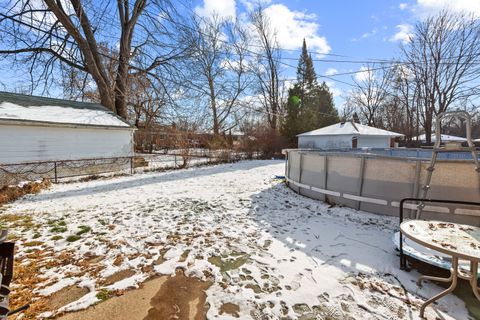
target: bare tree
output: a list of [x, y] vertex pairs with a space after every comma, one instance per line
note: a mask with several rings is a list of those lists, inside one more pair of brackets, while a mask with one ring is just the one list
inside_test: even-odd
[[387, 107], [383, 116], [391, 121], [385, 126], [388, 129], [393, 130], [405, 134], [407, 144], [411, 145], [414, 144], [414, 137], [419, 135], [419, 105], [420, 101], [419, 96], [419, 88], [413, 77], [411, 70], [404, 64], [398, 64], [393, 67], [393, 77], [391, 89], [391, 95], [388, 100]]
[[185, 68], [186, 74], [182, 83], [187, 90], [194, 93], [199, 104], [206, 106], [211, 116], [211, 126], [215, 136], [219, 136], [221, 132], [225, 132], [236, 126], [240, 118], [245, 114], [245, 110], [241, 107], [247, 88], [251, 85], [251, 80], [247, 58], [248, 38], [246, 33], [239, 24], [221, 19], [215, 16], [203, 18], [193, 16], [193, 27], [187, 31], [186, 37], [191, 47], [190, 59], [186, 60]]
[[256, 38], [258, 45], [255, 49], [258, 53], [257, 61], [254, 68], [254, 72], [258, 82], [258, 86], [257, 90], [260, 98], [260, 102], [266, 114], [268, 123], [271, 129], [276, 130], [278, 123], [278, 118], [281, 108], [281, 104], [282, 92], [279, 79], [281, 52], [277, 40], [275, 30], [273, 30], [270, 22], [264, 11], [263, 7], [259, 5], [251, 12], [250, 17], [256, 33]]
[[[42, 79], [46, 85], [62, 65], [86, 74], [85, 81], [94, 80], [100, 103], [127, 120], [127, 93], [130, 79], [140, 75], [150, 74], [154, 70], [179, 55], [183, 50], [181, 46], [172, 43], [174, 30], [168, 31], [167, 24], [174, 25], [169, 11], [172, 7], [168, 0], [152, 1], [147, 11], [147, 0], [139, 0], [84, 2], [80, 0], [48, 0], [40, 1], [18, 0], [0, 12], [0, 55], [10, 57], [20, 66], [28, 65], [32, 83], [37, 86]], [[134, 64], [131, 58], [139, 54], [149, 57], [150, 62], [146, 65]], [[114, 72], [109, 71], [113, 66]]]
[[434, 116], [446, 111], [453, 105], [462, 101], [466, 98], [471, 98], [478, 95], [479, 90], [474, 84], [480, 76], [479, 62], [480, 52], [480, 21], [471, 15], [451, 13], [447, 11], [443, 11], [438, 14], [418, 23], [415, 27], [414, 33], [409, 43], [401, 48], [408, 67], [412, 74], [420, 101], [419, 105], [423, 109], [419, 112], [422, 125], [425, 131], [427, 143], [431, 143], [431, 136]]
[[348, 103], [356, 107], [361, 118], [370, 126], [375, 126], [379, 124], [378, 114], [381, 108], [383, 107], [389, 96], [389, 92], [392, 78], [392, 70], [388, 67], [378, 67], [374, 64], [368, 64], [362, 68], [363, 72], [358, 73], [352, 78], [354, 85], [349, 98]]

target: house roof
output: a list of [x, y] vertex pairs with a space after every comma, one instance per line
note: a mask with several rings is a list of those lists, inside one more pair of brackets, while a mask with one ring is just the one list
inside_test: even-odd
[[343, 135], [354, 135], [377, 136], [381, 136], [400, 137], [405, 135], [393, 132], [364, 125], [358, 123], [354, 123], [349, 121], [350, 122], [342, 122], [308, 132], [296, 135], [300, 137], [305, 136], [320, 136]]
[[[465, 138], [451, 135], [441, 134], [441, 141], [467, 141], [467, 139]], [[424, 141], [426, 141], [426, 134], [423, 134], [418, 136], [417, 140]], [[431, 141], [434, 142], [436, 141], [436, 137], [435, 133], [432, 133], [431, 136]]]
[[1, 122], [10, 121], [32, 123], [90, 126], [117, 127], [128, 128], [130, 125], [111, 111], [99, 104], [58, 99], [4, 92], [0, 92], [0, 118]]

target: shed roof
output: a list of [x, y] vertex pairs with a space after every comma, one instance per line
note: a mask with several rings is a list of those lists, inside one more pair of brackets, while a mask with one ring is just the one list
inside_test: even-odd
[[99, 104], [58, 99], [4, 92], [0, 92], [0, 120], [4, 121], [16, 121], [30, 123], [42, 123], [68, 125], [94, 126], [111, 127], [119, 127], [128, 128], [130, 125], [111, 111]]
[[320, 136], [343, 135], [352, 135], [379, 136], [401, 137], [405, 135], [393, 132], [364, 125], [358, 123], [354, 123], [349, 121], [350, 122], [342, 122], [308, 132], [297, 135], [298, 136]]

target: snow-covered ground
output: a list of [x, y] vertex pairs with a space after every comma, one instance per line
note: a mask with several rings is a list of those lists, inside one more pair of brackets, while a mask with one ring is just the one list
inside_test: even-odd
[[[74, 283], [88, 288], [89, 292], [78, 300], [65, 306], [59, 310], [77, 310], [98, 302], [100, 293], [135, 287], [152, 274], [173, 274], [176, 267], [184, 266], [187, 274], [214, 281], [207, 291], [208, 319], [227, 319], [226, 314], [219, 316], [221, 304], [232, 303], [240, 306], [240, 319], [418, 319], [418, 309], [422, 301], [440, 291], [440, 287], [427, 283], [421, 290], [415, 286], [418, 273], [399, 271], [399, 262], [390, 238], [397, 227], [397, 219], [364, 213], [350, 209], [334, 207], [296, 194], [274, 176], [283, 174], [285, 164], [281, 161], [245, 161], [237, 163], [160, 173], [149, 173], [89, 182], [54, 185], [51, 189], [15, 202], [3, 214], [27, 215], [32, 218], [27, 227], [10, 218], [5, 221], [17, 237], [17, 256], [24, 267], [42, 260], [49, 262], [39, 269], [40, 282], [35, 283], [34, 296], [48, 295]], [[452, 294], [426, 311], [427, 319], [469, 319], [464, 303]], [[134, 271], [129, 277], [112, 284], [106, 284], [105, 279], [121, 270]]]
[[[137, 171], [154, 169], [169, 168], [177, 168], [183, 165], [183, 157], [177, 155], [171, 154], [137, 154], [137, 156], [143, 157], [148, 164], [148, 166], [144, 167], [140, 167], [135, 170]], [[207, 157], [195, 156], [194, 158], [193, 156], [188, 159], [187, 166], [196, 166], [207, 163], [210, 161], [214, 162], [217, 159], [211, 159]]]

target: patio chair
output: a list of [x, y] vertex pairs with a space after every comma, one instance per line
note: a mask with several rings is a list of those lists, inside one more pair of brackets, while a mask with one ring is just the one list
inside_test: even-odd
[[[452, 266], [451, 257], [436, 251], [425, 247], [406, 238], [398, 230], [393, 237], [393, 241], [400, 254], [400, 270], [410, 270], [407, 266], [407, 256], [414, 259], [443, 269], [450, 270]], [[455, 214], [451, 216], [465, 216], [470, 215], [463, 211], [457, 209], [468, 207], [474, 207], [480, 209], [480, 202], [475, 202], [448, 200], [409, 198], [401, 199], [400, 206], [399, 225], [404, 221], [406, 212], [407, 202], [415, 202], [418, 204], [410, 204], [410, 213], [416, 212], [416, 207], [420, 204], [430, 203], [431, 204], [439, 204], [448, 205], [451, 211], [453, 209]], [[460, 262], [459, 265], [460, 269], [468, 272], [470, 269], [470, 264], [466, 262], [464, 263]], [[421, 219], [421, 217], [413, 214], [414, 219]], [[480, 223], [480, 215], [478, 218]], [[444, 221], [448, 223], [452, 221]]]

